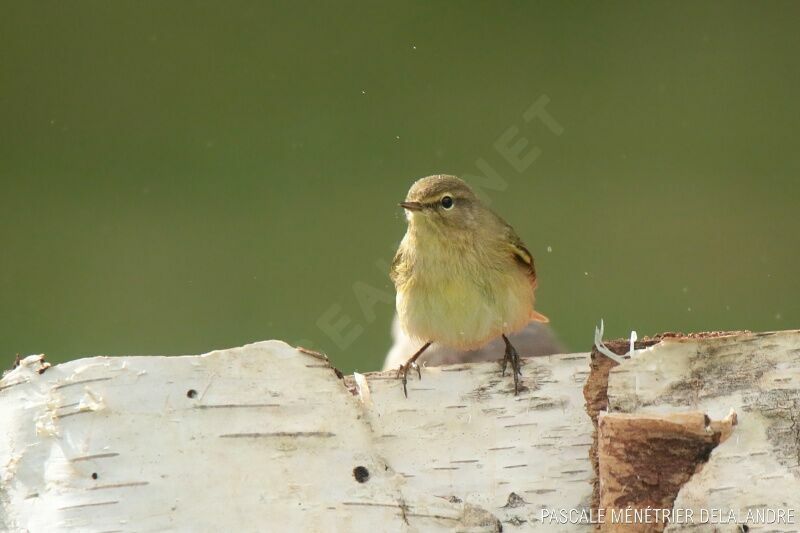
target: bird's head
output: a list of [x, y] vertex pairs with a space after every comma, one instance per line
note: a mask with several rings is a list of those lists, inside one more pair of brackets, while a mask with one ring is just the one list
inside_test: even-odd
[[398, 204], [405, 209], [409, 225], [422, 232], [433, 231], [442, 234], [468, 231], [474, 229], [480, 224], [481, 216], [486, 210], [478, 198], [466, 183], [458, 177], [447, 175], [434, 175], [419, 179], [413, 184], [408, 193], [405, 201]]

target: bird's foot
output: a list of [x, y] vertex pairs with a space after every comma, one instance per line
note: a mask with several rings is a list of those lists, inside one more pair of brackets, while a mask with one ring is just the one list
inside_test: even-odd
[[407, 390], [407, 374], [411, 368], [416, 368], [418, 375], [418, 377], [421, 381], [421, 370], [419, 365], [414, 361], [409, 361], [398, 368], [398, 369], [396, 378], [400, 378], [402, 373], [402, 379], [404, 394], [406, 398], [408, 397]]
[[514, 380], [514, 392], [517, 396], [519, 392], [519, 378], [522, 374], [520, 366], [519, 355], [516, 350], [505, 335], [503, 335], [506, 347], [502, 367], [501, 375], [504, 376], [507, 365], [510, 363]]
[[420, 367], [416, 362], [417, 360], [422, 354], [431, 344], [430, 340], [420, 348], [412, 357], [407, 360], [407, 362], [399, 367], [396, 378], [400, 378], [402, 373], [402, 379], [404, 394], [406, 398], [408, 397], [407, 390], [407, 375], [410, 368], [416, 367], [419, 379], [421, 379], [421, 371]]

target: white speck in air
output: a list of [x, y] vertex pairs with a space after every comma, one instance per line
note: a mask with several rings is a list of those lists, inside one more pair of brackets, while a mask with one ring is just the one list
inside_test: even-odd
[[777, 320], [781, 320], [782, 318], [782, 314], [780, 313], [776, 313], [775, 315], [775, 319]]
[[683, 287], [682, 290], [683, 293], [688, 293], [688, 287]]
[[584, 276], [588, 276], [590, 274], [588, 272], [584, 272]]
[[552, 246], [547, 246], [547, 251], [548, 253], [552, 253], [553, 249]]
[[362, 90], [361, 93], [363, 95], [367, 94], [366, 93], [366, 90]]
[[692, 310], [691, 306], [690, 308], [689, 306], [687, 309], [688, 312], [691, 312]]

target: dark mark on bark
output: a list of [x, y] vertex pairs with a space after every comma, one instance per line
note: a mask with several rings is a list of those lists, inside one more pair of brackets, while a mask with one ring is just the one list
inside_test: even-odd
[[520, 402], [526, 402], [528, 408], [534, 410], [543, 410], [558, 407], [564, 408], [567, 403], [563, 401], [559, 402], [554, 401], [550, 399], [541, 399], [537, 402], [531, 402], [532, 398], [519, 398], [519, 397], [514, 400]]
[[92, 460], [99, 459], [115, 457], [121, 455], [118, 453], [104, 453], [100, 454], [97, 454], [85, 456], [77, 457], [70, 460], [72, 463], [76, 462]]
[[281, 432], [259, 433], [244, 433], [224, 434], [219, 436], [219, 438], [269, 438], [292, 437], [314, 437], [327, 438], [334, 437], [336, 433], [316, 431], [314, 432]]
[[57, 390], [65, 388], [83, 384], [97, 382], [108, 381], [114, 378], [110, 377], [102, 377], [100, 378], [95, 378], [83, 380], [64, 383], [54, 386], [52, 390]]
[[259, 404], [216, 404], [218, 405], [210, 404], [202, 404], [196, 405], [192, 408], [199, 409], [218, 409], [241, 408], [264, 408], [281, 407], [281, 404], [269, 403], [263, 403]]
[[86, 490], [94, 491], [95, 490], [100, 490], [120, 488], [139, 486], [144, 486], [150, 483], [147, 481], [142, 481], [138, 482], [134, 482], [100, 485], [87, 488]]
[[398, 499], [398, 505], [400, 509], [402, 519], [407, 525], [411, 525], [408, 520], [408, 515], [410, 508], [402, 497]]
[[400, 510], [402, 514], [404, 520], [407, 524], [406, 514], [409, 508], [401, 499], [400, 503], [385, 503], [363, 502], [343, 502], [342, 505], [351, 506], [381, 507], [390, 508], [395, 508]]
[[108, 501], [104, 502], [99, 502], [83, 504], [76, 505], [58, 508], [59, 511], [62, 511], [82, 508], [91, 507], [111, 505], [119, 503], [118, 501]]
[[370, 476], [369, 472], [367, 468], [363, 466], [358, 466], [353, 469], [353, 475], [356, 481], [360, 483], [364, 483], [368, 480]]
[[53, 418], [57, 419], [61, 419], [80, 414], [87, 413], [95, 412], [95, 410], [87, 408], [85, 408], [72, 412], [60, 414], [56, 414]]
[[508, 496], [506, 505], [502, 508], [514, 508], [526, 505], [527, 503], [522, 497], [512, 491]]
[[467, 370], [471, 369], [470, 368], [469, 366], [447, 366], [449, 367], [444, 367], [440, 369], [443, 372], [459, 372]]
[[707, 489], [709, 493], [724, 491], [735, 489], [738, 487], [732, 486], [728, 486], [726, 487], [714, 487]]
[[525, 523], [527, 523], [527, 520], [515, 515], [505, 522], [518, 527]]
[[412, 513], [404, 512], [403, 515], [406, 524], [409, 524], [407, 517], [424, 518], [431, 518], [441, 520], [456, 521], [460, 520], [458, 518], [447, 516], [442, 515], [426, 514]]
[[18, 385], [22, 384], [29, 383], [29, 379], [25, 379], [15, 382], [11, 383], [7, 385], [0, 386], [0, 391], [11, 388]]

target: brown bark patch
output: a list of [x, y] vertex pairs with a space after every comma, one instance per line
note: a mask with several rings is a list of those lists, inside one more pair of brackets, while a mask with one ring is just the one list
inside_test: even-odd
[[707, 461], [713, 449], [731, 433], [737, 417], [733, 413], [723, 421], [713, 422], [702, 412], [659, 414], [604, 413], [599, 416], [598, 431], [598, 444], [600, 491], [599, 505], [605, 511], [605, 522], [601, 527], [601, 531], [620, 532], [625, 531], [648, 532], [661, 532], [667, 524], [654, 513], [647, 520], [618, 522], [612, 521], [613, 509], [671, 509], [680, 489]]

